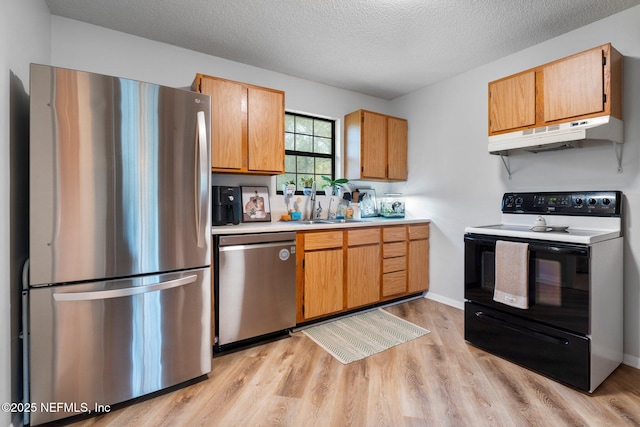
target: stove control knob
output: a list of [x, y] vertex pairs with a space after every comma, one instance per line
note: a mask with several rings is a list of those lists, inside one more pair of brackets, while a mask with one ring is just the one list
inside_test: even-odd
[[519, 205], [523, 203], [523, 199], [522, 197], [518, 197], [517, 199], [516, 197], [516, 204], [518, 204]]
[[576, 198], [575, 201], [576, 205], [580, 206], [584, 203], [583, 202], [582, 198]]
[[596, 200], [595, 198], [589, 198], [588, 202], [590, 206], [591, 205], [595, 205], [597, 201]]
[[611, 202], [609, 198], [604, 198], [603, 200], [603, 204], [605, 205], [609, 205]]

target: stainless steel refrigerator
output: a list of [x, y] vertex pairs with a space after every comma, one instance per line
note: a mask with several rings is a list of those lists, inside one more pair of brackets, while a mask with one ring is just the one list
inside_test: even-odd
[[211, 371], [211, 333], [210, 96], [173, 88], [92, 73], [32, 64], [30, 80], [30, 256], [29, 285], [25, 290], [27, 345], [26, 398], [36, 409], [30, 411], [30, 423], [34, 425], [90, 411], [108, 410], [111, 405], [169, 387], [206, 374]]

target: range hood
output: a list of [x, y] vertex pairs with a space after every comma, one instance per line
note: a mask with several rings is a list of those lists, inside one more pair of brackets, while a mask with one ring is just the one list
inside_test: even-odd
[[488, 150], [490, 154], [505, 156], [511, 151], [520, 150], [534, 152], [548, 151], [581, 147], [583, 142], [593, 141], [623, 143], [623, 122], [615, 117], [608, 115], [599, 117], [578, 120], [565, 123], [523, 130], [489, 137]]

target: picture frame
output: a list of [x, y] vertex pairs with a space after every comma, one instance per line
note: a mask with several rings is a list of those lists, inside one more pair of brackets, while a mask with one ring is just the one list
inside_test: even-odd
[[375, 190], [370, 188], [358, 188], [360, 195], [359, 199], [360, 207], [361, 217], [374, 217], [378, 216], [378, 210]]
[[269, 190], [267, 186], [241, 186], [242, 210], [242, 222], [271, 222], [271, 217], [269, 195]]

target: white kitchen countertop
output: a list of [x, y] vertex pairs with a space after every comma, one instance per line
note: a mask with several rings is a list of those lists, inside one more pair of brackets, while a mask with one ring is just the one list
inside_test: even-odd
[[249, 223], [241, 223], [237, 225], [212, 226], [212, 235], [248, 234], [251, 233], [264, 233], [286, 231], [301, 231], [327, 229], [352, 228], [376, 225], [386, 226], [391, 225], [399, 225], [432, 222], [427, 218], [395, 218], [372, 217], [360, 219], [354, 222], [327, 224], [329, 223], [306, 224], [302, 224], [298, 221], [253, 222]]

